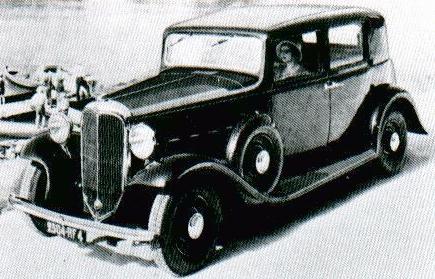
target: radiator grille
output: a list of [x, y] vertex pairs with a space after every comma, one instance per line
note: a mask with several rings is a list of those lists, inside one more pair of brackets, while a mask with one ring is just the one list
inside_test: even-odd
[[83, 192], [88, 209], [96, 219], [103, 219], [110, 215], [116, 208], [121, 198], [123, 190], [125, 176], [124, 172], [125, 148], [125, 125], [122, 118], [113, 114], [105, 114], [99, 113], [93, 110], [85, 110], [83, 114], [82, 125], [82, 180]]

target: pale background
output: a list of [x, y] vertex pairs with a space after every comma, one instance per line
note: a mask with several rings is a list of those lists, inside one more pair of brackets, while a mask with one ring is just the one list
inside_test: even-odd
[[[401, 174], [389, 179], [373, 178], [369, 169], [352, 174], [349, 178], [337, 181], [280, 210], [258, 210], [246, 217], [238, 234], [217, 260], [191, 278], [435, 278], [435, 144], [435, 109], [435, 4], [432, 0], [420, 1], [336, 1], [273, 1], [277, 3], [326, 3], [363, 6], [377, 9], [385, 15], [389, 29], [391, 55], [395, 63], [400, 84], [412, 93], [425, 126], [430, 133], [429, 137], [411, 136], [405, 169]], [[70, 68], [79, 65], [96, 76], [100, 83], [108, 86], [124, 81], [156, 74], [159, 64], [162, 31], [168, 24], [226, 6], [227, 1], [74, 1], [27, 1], [8, 0], [0, 2], [0, 65], [13, 65], [30, 68], [40, 64], [60, 64]], [[46, 239], [27, 226], [22, 216], [13, 211], [5, 210], [0, 216], [0, 278], [167, 278], [165, 274], [151, 263], [128, 257], [116, 255], [98, 248], [84, 248], [61, 239]], [[1, 181], [13, 174], [13, 165], [2, 163], [0, 167]], [[5, 205], [8, 189], [3, 185], [0, 189], [0, 207]], [[240, 1], [270, 4], [271, 1]]]

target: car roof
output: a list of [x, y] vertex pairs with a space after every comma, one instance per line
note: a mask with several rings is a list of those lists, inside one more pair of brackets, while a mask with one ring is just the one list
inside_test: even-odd
[[255, 5], [251, 6], [229, 7], [222, 10], [172, 25], [169, 29], [191, 29], [204, 28], [237, 29], [246, 30], [269, 31], [278, 30], [292, 24], [304, 22], [321, 18], [330, 18], [344, 16], [365, 16], [369, 17], [382, 18], [380, 14], [375, 11], [369, 9], [353, 7], [344, 7], [327, 5], [273, 5], [261, 6]]

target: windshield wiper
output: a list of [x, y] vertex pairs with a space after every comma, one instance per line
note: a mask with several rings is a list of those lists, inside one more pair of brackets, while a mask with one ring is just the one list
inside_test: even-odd
[[228, 41], [228, 39], [222, 39], [220, 40], [215, 43], [210, 46], [213, 47], [214, 47], [218, 45], [222, 44]]
[[182, 37], [180, 37], [177, 41], [171, 44], [170, 43], [170, 47], [171, 47], [177, 44], [186, 39], [186, 36]]

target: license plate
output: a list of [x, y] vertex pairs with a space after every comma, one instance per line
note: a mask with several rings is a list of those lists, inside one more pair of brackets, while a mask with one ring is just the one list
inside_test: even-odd
[[47, 222], [47, 232], [67, 239], [82, 243], [86, 243], [86, 232], [82, 230], [55, 223], [48, 221]]

